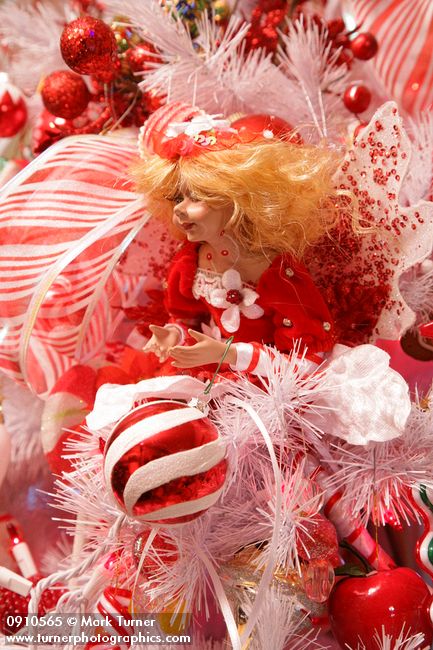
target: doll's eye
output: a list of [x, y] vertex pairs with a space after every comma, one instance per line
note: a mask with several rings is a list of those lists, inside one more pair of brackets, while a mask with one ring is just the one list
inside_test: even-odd
[[179, 204], [183, 201], [184, 198], [182, 194], [177, 194], [173, 197], [169, 199], [176, 205]]

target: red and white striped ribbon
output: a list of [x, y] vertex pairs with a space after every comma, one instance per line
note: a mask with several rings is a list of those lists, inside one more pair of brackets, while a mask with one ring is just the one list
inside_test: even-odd
[[0, 314], [1, 332], [0, 369], [17, 381], [25, 381], [38, 393], [47, 392], [62, 373], [80, 358], [101, 349], [112, 323], [111, 296], [122, 291], [109, 276], [125, 245], [148, 219], [142, 199], [135, 194], [126, 179], [127, 169], [136, 153], [135, 138], [91, 135], [68, 138], [52, 146], [29, 165], [0, 191]]
[[433, 4], [432, 0], [351, 0], [355, 19], [363, 32], [372, 32], [379, 42], [379, 50], [372, 62], [380, 79], [391, 96], [397, 101], [403, 109], [412, 114], [429, 108], [433, 101]]

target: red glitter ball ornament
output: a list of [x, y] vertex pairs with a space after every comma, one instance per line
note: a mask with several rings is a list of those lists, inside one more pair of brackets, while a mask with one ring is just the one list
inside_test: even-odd
[[108, 25], [99, 19], [86, 15], [75, 20], [65, 26], [60, 39], [60, 47], [62, 56], [67, 65], [75, 72], [82, 74], [95, 74], [111, 70], [117, 58], [117, 45], [114, 33]]
[[126, 59], [132, 72], [143, 72], [151, 68], [146, 64], [153, 62], [161, 62], [160, 58], [155, 56], [155, 49], [150, 43], [140, 43], [139, 44], [128, 49], [125, 54]]
[[348, 87], [344, 93], [343, 100], [345, 105], [348, 110], [356, 114], [364, 112], [369, 106], [371, 99], [371, 92], [366, 86], [358, 84], [353, 84]]
[[378, 50], [378, 43], [374, 35], [368, 32], [366, 32], [358, 35], [355, 39], [351, 41], [350, 46], [352, 52], [355, 58], [362, 60], [368, 60], [374, 57]]
[[90, 98], [90, 94], [83, 78], [68, 70], [60, 70], [52, 73], [44, 80], [41, 92], [43, 103], [47, 110], [53, 115], [67, 119], [73, 119], [81, 115], [88, 105]]
[[5, 73], [0, 73], [0, 137], [4, 138], [13, 137], [19, 133], [26, 123], [27, 119], [27, 108], [22, 94], [19, 89], [9, 82], [9, 76]]
[[107, 442], [104, 452], [104, 474], [107, 487], [122, 510], [135, 519], [157, 523], [181, 523], [195, 518], [216, 502], [225, 481], [227, 466], [225, 456], [225, 446], [216, 428], [199, 410], [178, 402], [163, 401], [145, 403], [131, 411], [117, 423]]

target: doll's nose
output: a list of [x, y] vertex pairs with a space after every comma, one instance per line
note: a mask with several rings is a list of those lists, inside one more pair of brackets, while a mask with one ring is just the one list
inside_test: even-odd
[[189, 199], [186, 197], [184, 197], [181, 202], [177, 203], [175, 206], [173, 211], [175, 215], [179, 218], [188, 218], [188, 210], [190, 203]]

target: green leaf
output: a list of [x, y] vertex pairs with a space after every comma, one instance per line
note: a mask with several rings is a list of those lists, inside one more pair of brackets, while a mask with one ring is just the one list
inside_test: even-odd
[[339, 576], [365, 577], [367, 574], [365, 569], [355, 564], [345, 564], [334, 569], [335, 576]]

